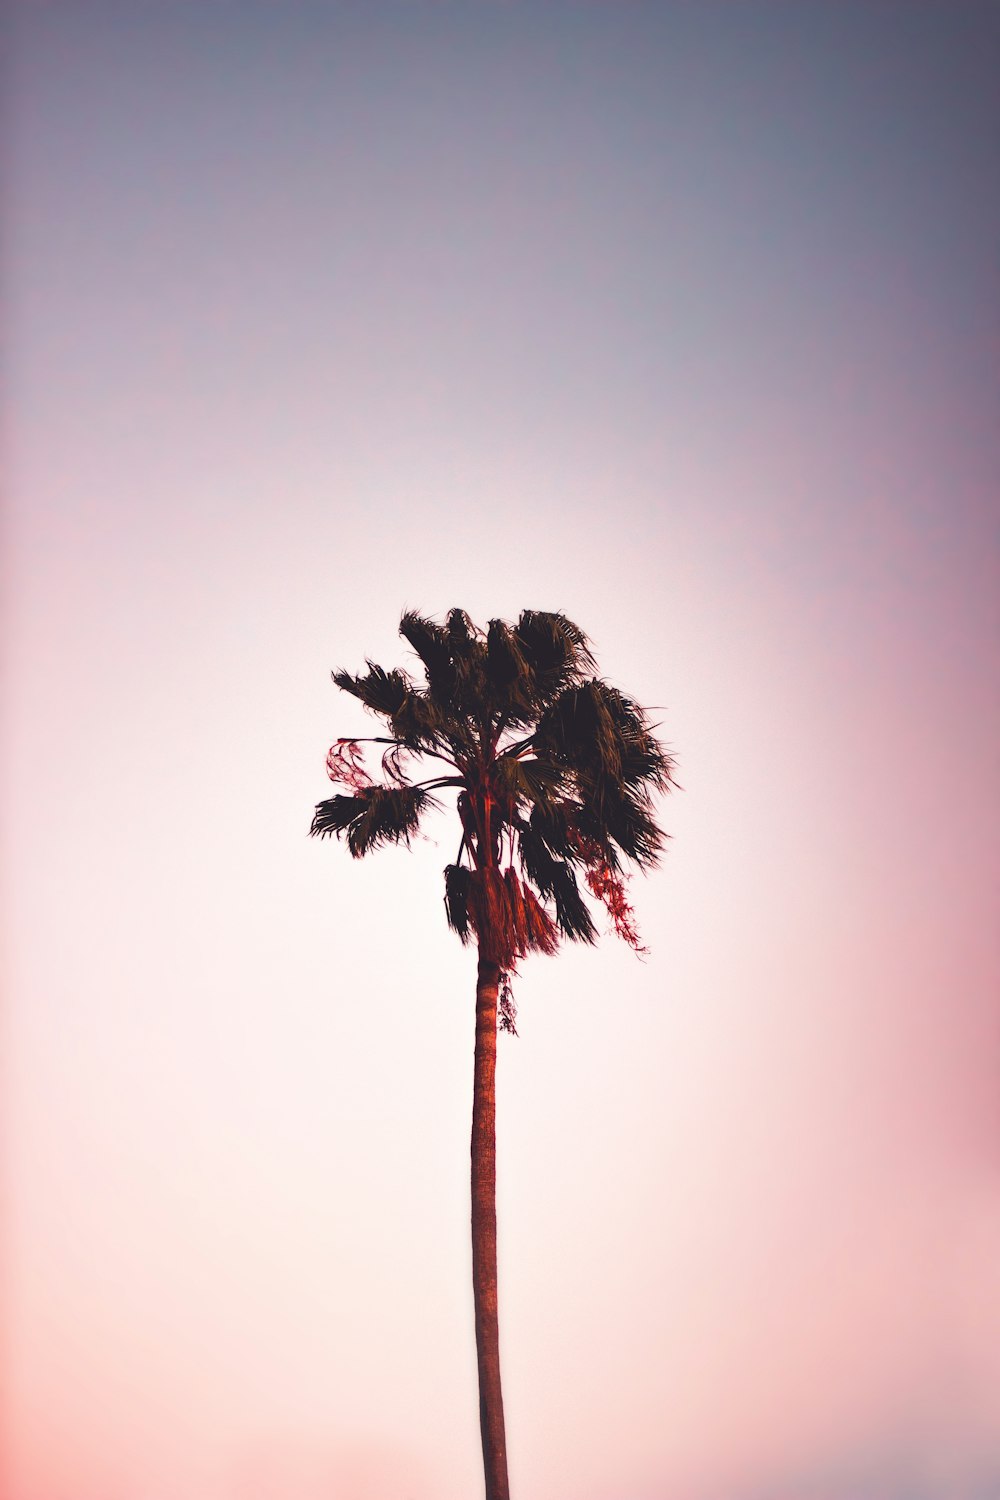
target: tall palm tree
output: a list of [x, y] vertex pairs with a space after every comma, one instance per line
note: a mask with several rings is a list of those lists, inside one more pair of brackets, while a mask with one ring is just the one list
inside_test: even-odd
[[[617, 935], [642, 952], [625, 884], [627, 864], [643, 869], [655, 865], [666, 835], [655, 822], [653, 796], [671, 787], [673, 762], [657, 740], [644, 710], [594, 673], [596, 665], [586, 635], [561, 613], [523, 611], [515, 625], [493, 619], [484, 633], [458, 608], [442, 624], [406, 611], [399, 629], [422, 663], [424, 682], [371, 663], [362, 676], [336, 670], [332, 680], [385, 722], [390, 733], [367, 740], [341, 739], [330, 750], [327, 765], [331, 779], [349, 788], [316, 806], [311, 834], [345, 836], [350, 855], [360, 857], [384, 843], [409, 843], [424, 814], [445, 790], [455, 788], [462, 836], [455, 862], [444, 870], [446, 919], [464, 943], [477, 943], [478, 963], [471, 1160], [473, 1282], [486, 1500], [509, 1500], [499, 1356], [495, 1190], [495, 1077], [497, 1029], [515, 1030], [510, 978], [518, 961], [530, 952], [554, 953], [561, 938], [593, 943], [598, 931], [580, 884], [605, 907]], [[373, 781], [364, 767], [361, 743], [383, 745], [381, 781]], [[413, 781], [408, 768], [419, 757], [439, 763], [435, 774]]]

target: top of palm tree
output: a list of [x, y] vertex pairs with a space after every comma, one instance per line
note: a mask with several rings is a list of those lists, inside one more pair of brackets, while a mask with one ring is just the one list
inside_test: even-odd
[[[666, 836], [655, 819], [654, 797], [673, 786], [673, 759], [659, 743], [644, 709], [599, 677], [586, 634], [562, 613], [524, 610], [515, 625], [496, 618], [479, 630], [462, 609], [452, 609], [442, 624], [407, 610], [399, 629], [420, 660], [423, 680], [368, 662], [364, 674], [334, 671], [333, 681], [386, 723], [387, 735], [337, 741], [326, 762], [331, 779], [349, 789], [317, 805], [310, 833], [343, 836], [355, 858], [387, 842], [409, 842], [438, 791], [455, 787], [463, 834], [456, 861], [444, 870], [447, 920], [465, 942], [475, 935], [484, 954], [508, 972], [527, 951], [553, 952], [561, 937], [593, 943], [597, 929], [577, 877], [607, 909], [616, 933], [642, 952], [624, 882], [627, 867], [647, 869], [657, 864]], [[364, 768], [361, 743], [382, 744], [382, 780], [373, 780]], [[409, 768], [419, 758], [439, 762], [434, 774], [414, 781]]]

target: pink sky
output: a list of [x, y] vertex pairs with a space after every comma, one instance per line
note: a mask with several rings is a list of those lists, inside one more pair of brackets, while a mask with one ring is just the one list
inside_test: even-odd
[[467, 1239], [474, 965], [443, 924], [441, 872], [456, 844], [453, 816], [412, 849], [359, 862], [305, 837], [330, 741], [366, 722], [328, 680], [331, 667], [406, 660], [395, 626], [403, 606], [511, 617], [524, 607], [563, 609], [590, 633], [607, 677], [657, 709], [684, 788], [663, 810], [673, 843], [662, 870], [633, 888], [649, 961], [613, 944], [526, 963], [517, 987], [520, 1038], [501, 1040], [499, 1092], [501, 1319], [512, 1488], [521, 1500], [987, 1500], [1000, 1486], [1000, 1187], [997, 729], [997, 12], [988, 6], [324, 7], [24, 4], [14, 6], [9, 124], [7, 621], [4, 1400], [7, 1500], [468, 1500], [481, 1486]]

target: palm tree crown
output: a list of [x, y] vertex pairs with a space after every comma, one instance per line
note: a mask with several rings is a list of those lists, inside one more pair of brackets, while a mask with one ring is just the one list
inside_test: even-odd
[[[451, 610], [443, 625], [408, 610], [399, 631], [420, 658], [425, 682], [418, 684], [405, 672], [368, 663], [364, 675], [335, 671], [332, 680], [386, 722], [389, 732], [368, 742], [386, 746], [382, 759], [383, 780], [374, 782], [363, 768], [359, 739], [337, 741], [327, 760], [329, 777], [349, 789], [317, 805], [310, 833], [343, 836], [354, 858], [388, 842], [409, 842], [439, 791], [455, 787], [462, 832], [457, 859], [444, 870], [447, 921], [465, 943], [473, 939], [505, 975], [530, 951], [552, 953], [562, 938], [592, 943], [598, 933], [579, 879], [591, 897], [603, 903], [618, 935], [642, 952], [625, 886], [625, 870], [655, 866], [666, 836], [655, 821], [653, 798], [673, 785], [673, 764], [640, 706], [593, 673], [596, 666], [586, 635], [561, 613], [525, 610], [514, 625], [497, 618], [482, 632], [460, 608]], [[412, 781], [407, 768], [417, 756], [441, 762], [440, 773]], [[513, 1027], [510, 1011], [500, 1021]]]

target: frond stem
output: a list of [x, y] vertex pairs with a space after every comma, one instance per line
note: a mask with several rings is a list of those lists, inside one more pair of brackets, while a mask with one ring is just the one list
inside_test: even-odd
[[525, 752], [531, 749], [533, 745], [534, 734], [519, 741], [513, 742], [498, 753], [498, 758], [510, 758], [515, 759]]
[[[398, 738], [388, 737], [370, 737], [349, 736], [344, 737], [354, 743], [379, 743], [400, 746], [405, 749], [409, 748], [406, 741]], [[419, 754], [438, 759], [451, 766], [456, 770], [461, 770], [460, 766], [450, 757], [433, 750], [420, 750], [412, 753]], [[437, 744], [436, 740], [432, 742]]]

